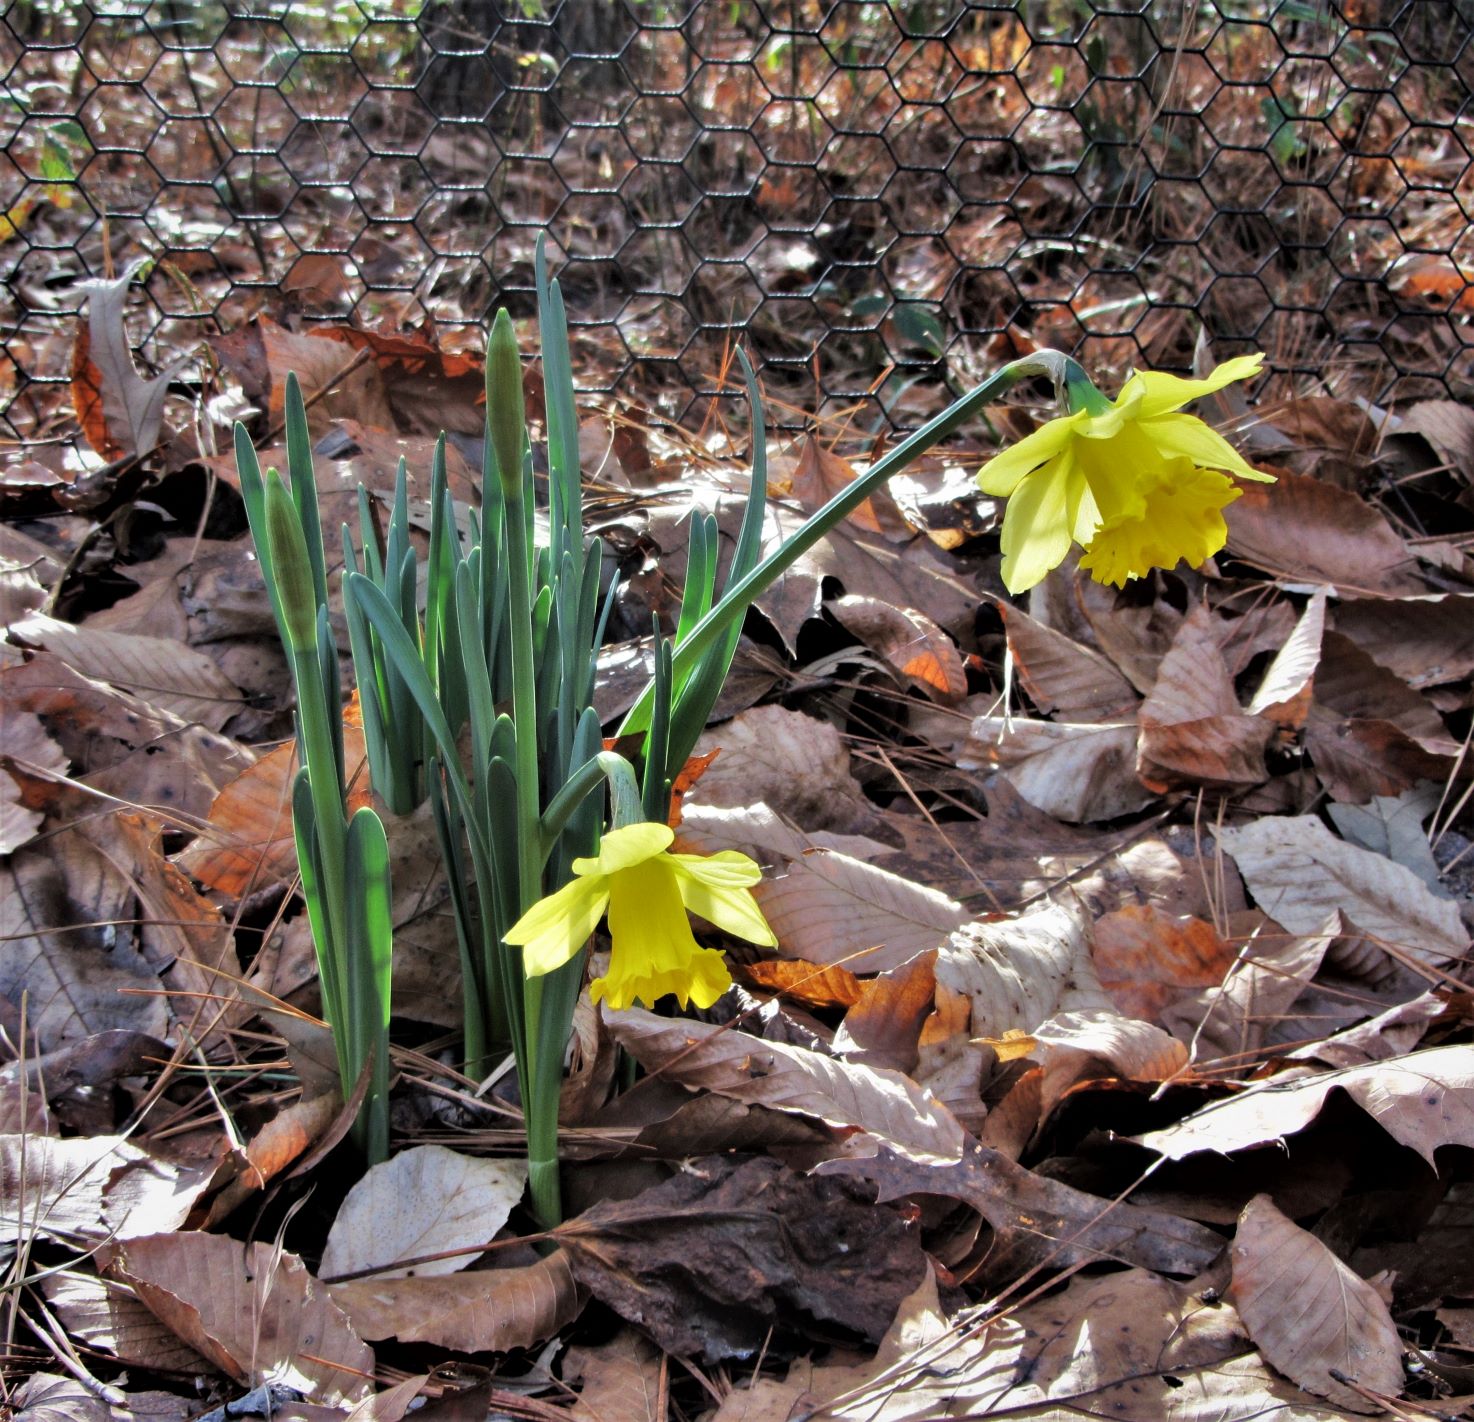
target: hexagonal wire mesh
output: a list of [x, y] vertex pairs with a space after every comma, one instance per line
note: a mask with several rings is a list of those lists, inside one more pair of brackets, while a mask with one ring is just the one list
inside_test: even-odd
[[133, 302], [135, 333], [155, 361], [265, 309], [286, 322], [335, 321], [399, 329], [433, 323], [447, 341], [499, 300], [528, 315], [534, 238], [550, 231], [579, 345], [576, 360], [585, 388], [622, 391], [674, 419], [724, 385], [725, 351], [739, 337], [761, 364], [781, 422], [819, 411], [913, 425], [1011, 351], [1034, 341], [1075, 351], [1098, 369], [1187, 367], [1200, 326], [1221, 354], [1258, 346], [1283, 370], [1381, 401], [1466, 392], [1474, 382], [1470, 135], [1474, 24], [1467, 3], [1145, 3], [1134, 0], [432, 0], [427, 5], [381, 0], [15, 0], [4, 10], [0, 249], [5, 276], [0, 408], [15, 440], [63, 436], [77, 281], [146, 254], [157, 257]]

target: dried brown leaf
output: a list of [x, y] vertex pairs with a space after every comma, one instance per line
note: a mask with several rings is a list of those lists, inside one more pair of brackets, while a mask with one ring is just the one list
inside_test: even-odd
[[43, 1279], [41, 1286], [48, 1304], [71, 1336], [108, 1353], [127, 1365], [171, 1373], [202, 1374], [214, 1371], [210, 1364], [179, 1338], [145, 1307], [130, 1287], [122, 1282], [66, 1269]]
[[1089, 724], [1129, 720], [1139, 701], [1132, 684], [1113, 663], [1099, 653], [1039, 621], [1003, 599], [992, 599], [1005, 623], [1008, 648], [1013, 657], [1020, 680], [1037, 709], [1066, 722]]
[[569, 1414], [573, 1422], [663, 1422], [666, 1416], [665, 1379], [660, 1352], [639, 1331], [626, 1326], [608, 1343], [570, 1348], [563, 1365], [564, 1380], [581, 1383], [580, 1394]]
[[1415, 574], [1412, 554], [1382, 514], [1354, 493], [1312, 477], [1277, 470], [1276, 483], [1241, 486], [1241, 496], [1225, 510], [1230, 553], [1293, 583], [1327, 583], [1349, 593], [1401, 594], [1423, 592], [1423, 584]]
[[753, 856], [769, 871], [753, 892], [786, 955], [821, 965], [841, 965], [863, 974], [898, 966], [938, 944], [969, 917], [961, 905], [942, 894], [835, 849], [817, 847], [813, 840], [787, 826], [763, 804], [723, 809], [686, 804], [676, 848], [706, 854], [733, 847]]
[[1232, 1249], [1232, 1299], [1249, 1333], [1265, 1358], [1298, 1386], [1355, 1413], [1382, 1412], [1381, 1406], [1336, 1378], [1335, 1373], [1385, 1396], [1396, 1397], [1403, 1391], [1402, 1344], [1386, 1303], [1370, 1285], [1345, 1266], [1323, 1243], [1282, 1214], [1266, 1194], [1254, 1197], [1241, 1216]]
[[530, 1347], [557, 1333], [577, 1317], [582, 1305], [565, 1253], [560, 1249], [533, 1264], [514, 1268], [469, 1271], [447, 1276], [355, 1281], [329, 1286], [334, 1302], [348, 1314], [360, 1335], [372, 1339], [396, 1337], [403, 1343], [422, 1342], [463, 1352], [497, 1352]]
[[918, 1239], [896, 1212], [877, 1208], [864, 1188], [848, 1181], [801, 1175], [770, 1158], [709, 1157], [690, 1161], [682, 1172], [629, 1200], [601, 1203], [557, 1230], [578, 1281], [620, 1317], [637, 1321], [669, 1353], [702, 1355], [710, 1362], [753, 1356], [776, 1327], [793, 1328], [810, 1319], [879, 1340], [898, 1305], [928, 1269]]
[[244, 1245], [228, 1237], [191, 1232], [154, 1234], [125, 1242], [109, 1271], [130, 1284], [147, 1307], [180, 1338], [238, 1382], [251, 1387], [270, 1380], [290, 1386], [318, 1403], [356, 1402], [373, 1390], [374, 1356], [342, 1312], [296, 1256], [260, 1242]]
[[899, 607], [873, 597], [847, 594], [826, 604], [837, 620], [891, 668], [904, 684], [913, 684], [942, 704], [955, 704], [966, 696], [968, 688], [966, 670], [955, 643], [924, 613], [911, 608]]
[[157, 709], [217, 731], [244, 705], [241, 694], [207, 655], [181, 643], [163, 638], [89, 630], [35, 612], [10, 628], [11, 636], [51, 652], [82, 675], [119, 686]]

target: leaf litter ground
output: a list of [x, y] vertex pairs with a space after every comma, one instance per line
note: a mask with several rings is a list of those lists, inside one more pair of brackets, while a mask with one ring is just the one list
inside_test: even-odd
[[[1064, 569], [1016, 607], [998, 583], [997, 510], [970, 482], [992, 440], [935, 455], [864, 507], [762, 599], [682, 799], [681, 848], [745, 850], [768, 868], [759, 896], [781, 946], [768, 956], [727, 942], [739, 986], [704, 1016], [579, 1008], [563, 1101], [569, 1221], [541, 1239], [520, 1210], [520, 1116], [505, 1077], [472, 1083], [455, 1071], [456, 949], [431, 825], [419, 816], [390, 823], [396, 903], [396, 1158], [361, 1179], [348, 1150], [289, 836], [289, 685], [226, 459], [166, 436], [145, 461], [146, 498], [120, 482], [91, 506], [19, 463], [5, 481], [3, 694], [0, 1216], [7, 1271], [7, 1371], [28, 1414], [200, 1416], [246, 1393], [245, 1414], [622, 1418], [1242, 1417], [1455, 1416], [1474, 1390], [1474, 1042], [1470, 1038], [1468, 745], [1474, 701], [1474, 414], [1443, 401], [1391, 413], [1317, 396], [1206, 410], [1279, 479], [1229, 508], [1230, 546], [1209, 568], [1156, 575], [1117, 594]], [[587, 415], [581, 434], [594, 525], [620, 587], [597, 694], [612, 722], [650, 675], [650, 619], [675, 612], [691, 510], [710, 509], [731, 537], [746, 484], [741, 431], [651, 425], [633, 397]], [[307, 370], [325, 523], [347, 518], [360, 479], [383, 500], [399, 454], [425, 479], [432, 423], [475, 431], [475, 364], [418, 338], [376, 342], [346, 328], [304, 337], [262, 319], [230, 336], [268, 448], [286, 369]], [[876, 451], [818, 434], [774, 448], [768, 539], [779, 539]], [[476, 436], [457, 435], [451, 481], [463, 507], [475, 497]], [[370, 795], [352, 703], [344, 737], [356, 794]], [[1021, 432], [1028, 411], [993, 411], [995, 429]], [[220, 411], [245, 399], [223, 374]]]

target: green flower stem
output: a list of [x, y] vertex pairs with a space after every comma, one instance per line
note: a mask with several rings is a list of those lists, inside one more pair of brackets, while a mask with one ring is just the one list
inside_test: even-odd
[[[765, 560], [725, 592], [719, 602], [695, 624], [686, 638], [674, 649], [673, 668], [675, 684], [682, 685], [733, 622], [744, 616], [747, 607], [819, 540], [882, 485], [955, 430], [982, 407], [994, 401], [1024, 379], [1042, 376], [1052, 379], [1060, 392], [1075, 362], [1055, 351], [1042, 351], [1011, 362], [893, 448], [883, 459], [826, 503]], [[649, 726], [655, 690], [651, 681], [628, 713], [620, 729], [621, 736], [644, 730]]]

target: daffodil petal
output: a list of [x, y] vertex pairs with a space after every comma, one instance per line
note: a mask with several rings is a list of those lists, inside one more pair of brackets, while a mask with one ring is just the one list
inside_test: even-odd
[[633, 867], [662, 853], [674, 841], [674, 832], [666, 825], [654, 822], [642, 822], [608, 831], [603, 835], [597, 857], [574, 858], [571, 868], [576, 875], [610, 875]]
[[1000, 497], [1012, 495], [1020, 482], [1032, 471], [1053, 458], [1068, 445], [1078, 432], [1077, 425], [1081, 416], [1051, 420], [1016, 443], [993, 457], [982, 467], [977, 477], [980, 488], [987, 494]]
[[1161, 372], [1138, 372], [1129, 379], [1119, 398], [1124, 399], [1128, 391], [1141, 390], [1140, 404], [1136, 412], [1136, 419], [1146, 420], [1174, 410], [1238, 381], [1249, 379], [1259, 374], [1264, 358], [1263, 352], [1231, 359], [1218, 365], [1209, 376], [1199, 379], [1188, 379]]
[[672, 853], [668, 857], [682, 878], [692, 878], [716, 887], [749, 887], [761, 881], [762, 869], [750, 856], [734, 850], [726, 850], [710, 855]]
[[1013, 594], [1028, 590], [1063, 561], [1070, 548], [1073, 524], [1084, 492], [1084, 480], [1067, 447], [1056, 460], [1025, 478], [1016, 488], [1007, 505], [1001, 537], [1003, 582]]
[[554, 893], [540, 900], [524, 913], [505, 935], [506, 943], [522, 946], [524, 970], [527, 976], [537, 976], [555, 970], [571, 960], [589, 939], [608, 905], [610, 896], [608, 880], [601, 875], [574, 879]]
[[1119, 520], [1102, 528], [1086, 547], [1079, 564], [1097, 581], [1123, 587], [1128, 580], [1145, 575], [1154, 567], [1171, 568], [1181, 559], [1196, 568], [1222, 548], [1227, 538], [1222, 509], [1242, 493], [1227, 476], [1180, 459], [1171, 477], [1160, 481], [1148, 495], [1142, 516]]
[[1171, 414], [1160, 416], [1141, 427], [1141, 433], [1165, 455], [1184, 457], [1201, 467], [1220, 470], [1255, 482], [1274, 482], [1274, 477], [1260, 472], [1244, 460], [1226, 439], [1194, 416]]
[[748, 888], [721, 885], [685, 872], [688, 866], [677, 864], [676, 869], [682, 899], [687, 910], [726, 932], [754, 944], [770, 947], [777, 946], [777, 939]]

